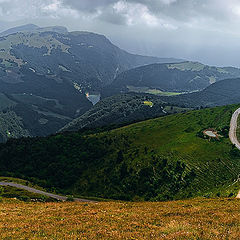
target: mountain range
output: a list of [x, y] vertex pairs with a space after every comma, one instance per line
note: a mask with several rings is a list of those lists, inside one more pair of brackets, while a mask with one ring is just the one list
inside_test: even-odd
[[[229, 124], [233, 111], [240, 106], [227, 104], [240, 103], [240, 69], [231, 67], [214, 67], [195, 62], [136, 55], [127, 52], [112, 44], [105, 36], [88, 32], [69, 32], [63, 27], [40, 28], [35, 25], [27, 25], [8, 30], [2, 33], [0, 39], [0, 141], [5, 143], [0, 143], [0, 175], [25, 179], [46, 188], [70, 195], [128, 200], [142, 200], [153, 201], [179, 199], [201, 196], [234, 196], [239, 187], [238, 180], [240, 154], [230, 142], [228, 138]], [[216, 133], [216, 138], [205, 136], [204, 132], [210, 129]]]
[[[120, 125], [201, 107], [216, 106], [239, 102], [238, 91], [238, 80], [226, 80], [240, 77], [240, 69], [231, 67], [214, 67], [195, 62], [137, 55], [129, 53], [112, 44], [105, 36], [89, 32], [69, 32], [66, 28], [59, 26], [41, 28], [33, 24], [29, 24], [7, 30], [1, 33], [0, 42], [0, 109], [1, 113], [0, 122], [0, 141], [5, 141], [10, 137], [33, 136], [44, 136], [65, 130], [75, 130], [113, 125]], [[10, 117], [14, 121], [8, 121]]]
[[136, 92], [155, 93], [163, 96], [165, 92], [172, 92], [172, 95], [177, 94], [176, 93], [200, 91], [214, 83], [221, 80], [240, 77], [240, 69], [231, 67], [215, 67], [206, 65], [196, 62], [182, 62], [180, 63], [172, 63], [174, 64], [166, 63], [157, 63], [139, 67], [132, 69], [126, 71], [118, 75], [110, 85], [105, 89], [103, 93], [107, 96], [122, 92]]
[[[86, 32], [69, 32], [63, 27], [53, 27], [41, 28], [35, 25], [26, 25], [11, 29], [1, 33], [0, 41], [0, 83], [1, 111], [16, 115], [22, 129], [30, 136], [44, 136], [55, 132], [73, 119], [81, 115], [92, 107], [92, 103], [87, 97], [88, 91], [99, 91], [104, 86], [112, 82], [118, 73], [134, 67], [155, 62], [165, 61], [166, 59], [131, 54], [115, 46], [104, 36], [97, 34]], [[0, 121], [0, 124], [5, 126], [1, 132], [2, 138], [6, 140], [9, 136], [13, 137], [20, 136], [19, 131], [9, 124]]]

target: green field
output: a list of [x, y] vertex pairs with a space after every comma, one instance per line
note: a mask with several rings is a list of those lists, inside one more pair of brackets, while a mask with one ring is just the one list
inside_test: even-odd
[[153, 105], [153, 102], [149, 101], [144, 101], [144, 105], [151, 107], [153, 107], [154, 103]]
[[172, 92], [160, 91], [162, 90], [146, 87], [139, 87], [131, 86], [127, 86], [127, 87], [130, 92], [141, 93], [145, 93], [161, 96], [174, 96], [182, 94], [181, 92]]

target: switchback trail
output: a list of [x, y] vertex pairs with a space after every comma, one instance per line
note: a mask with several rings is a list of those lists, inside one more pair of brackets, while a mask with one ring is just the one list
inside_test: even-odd
[[[240, 108], [239, 108], [233, 113], [230, 124], [229, 137], [233, 145], [234, 144], [240, 151], [240, 144], [237, 138], [238, 117], [239, 117], [240, 112]], [[239, 192], [236, 198], [240, 198], [240, 190]]]
[[[0, 186], [9, 186], [21, 189], [34, 193], [39, 194], [53, 198], [58, 200], [65, 201], [68, 199], [66, 196], [63, 196], [50, 193], [46, 192], [30, 187], [24, 185], [11, 182], [0, 182]], [[75, 198], [74, 197], [74, 201], [79, 202], [96, 202], [94, 201], [85, 199]]]

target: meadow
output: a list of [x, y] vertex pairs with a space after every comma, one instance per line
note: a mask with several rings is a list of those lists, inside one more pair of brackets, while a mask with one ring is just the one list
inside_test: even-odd
[[87, 203], [24, 203], [12, 200], [4, 200], [0, 205], [0, 239], [10, 240], [13, 239], [39, 239], [60, 240], [66, 239], [70, 240], [109, 239], [193, 239], [240, 239], [239, 229], [240, 223], [240, 200], [223, 198], [215, 199], [200, 199], [166, 202], [109, 202]]

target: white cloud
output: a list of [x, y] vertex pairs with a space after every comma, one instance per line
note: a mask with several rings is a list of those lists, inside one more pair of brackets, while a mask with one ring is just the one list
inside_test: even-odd
[[75, 18], [79, 17], [79, 14], [77, 10], [72, 9], [68, 7], [63, 6], [62, 2], [59, 0], [51, 0], [47, 5], [43, 4], [42, 3], [41, 12], [44, 13], [46, 15], [51, 17], [52, 18], [58, 18], [68, 16], [72, 16], [70, 17]]
[[142, 25], [146, 25], [149, 27], [158, 27], [158, 26], [169, 29], [177, 29], [172, 24], [167, 22], [151, 13], [148, 8], [148, 7], [143, 4], [139, 3], [129, 3], [126, 1], [118, 1], [117, 3], [113, 4], [112, 8], [114, 9], [115, 13], [125, 17], [127, 25], [132, 26], [141, 24]]
[[77, 10], [64, 6], [61, 0], [5, 0], [0, 0], [0, 22], [2, 20], [1, 19], [7, 21], [17, 21], [25, 19], [29, 19], [30, 22], [32, 19], [36, 19], [44, 17], [47, 18], [58, 18], [68, 16], [72, 16], [70, 17], [75, 18], [78, 16], [79, 12]]
[[168, 5], [177, 1], [178, 0], [160, 0], [160, 2], [164, 3], [162, 4], [167, 4]]

